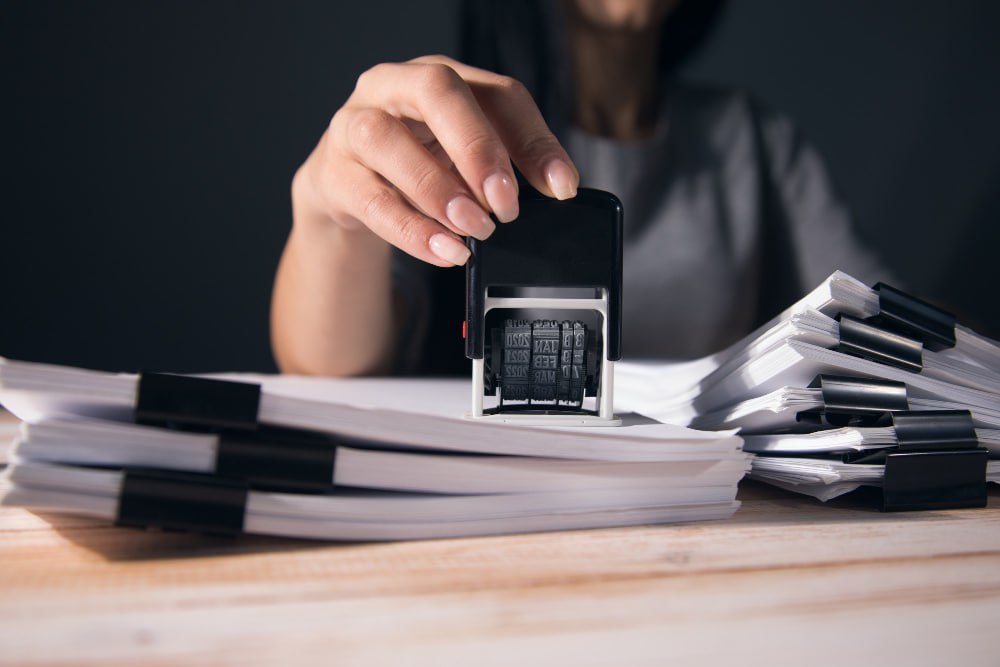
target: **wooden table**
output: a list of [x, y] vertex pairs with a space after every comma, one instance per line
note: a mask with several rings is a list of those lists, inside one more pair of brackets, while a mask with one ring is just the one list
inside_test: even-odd
[[1000, 630], [1000, 493], [992, 490], [988, 509], [882, 514], [856, 499], [822, 503], [753, 483], [743, 483], [743, 507], [732, 520], [680, 525], [386, 544], [326, 544], [252, 537], [237, 539], [123, 529], [65, 516], [37, 516], [19, 509], [0, 508], [0, 664], [98, 663], [104, 665], [209, 664], [617, 664], [687, 664], [731, 659], [743, 664], [998, 665], [1000, 658], [991, 640]]

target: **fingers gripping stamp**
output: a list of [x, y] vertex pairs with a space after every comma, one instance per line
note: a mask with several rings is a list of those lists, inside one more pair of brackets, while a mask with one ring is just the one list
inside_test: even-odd
[[521, 196], [519, 218], [513, 223], [499, 225], [488, 240], [467, 239], [472, 254], [467, 266], [465, 340], [466, 356], [473, 360], [471, 418], [559, 425], [618, 425], [613, 412], [613, 362], [621, 358], [622, 206], [614, 194], [582, 188], [574, 199], [559, 201], [534, 193]]

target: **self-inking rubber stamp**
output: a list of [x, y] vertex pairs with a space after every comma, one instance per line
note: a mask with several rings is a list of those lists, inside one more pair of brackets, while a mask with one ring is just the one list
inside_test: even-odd
[[613, 412], [613, 363], [621, 357], [622, 238], [622, 204], [613, 194], [581, 188], [575, 198], [561, 202], [535, 193], [522, 195], [518, 220], [500, 225], [486, 241], [467, 240], [472, 254], [467, 266], [465, 341], [467, 357], [472, 359], [473, 396], [470, 417], [515, 422], [569, 425], [618, 425]]

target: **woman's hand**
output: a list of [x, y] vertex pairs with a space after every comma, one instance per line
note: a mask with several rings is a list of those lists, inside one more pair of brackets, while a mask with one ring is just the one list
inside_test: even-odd
[[392, 285], [390, 244], [438, 267], [464, 264], [470, 256], [461, 236], [488, 237], [495, 227], [487, 212], [491, 210], [499, 221], [510, 221], [518, 216], [518, 196], [512, 161], [538, 191], [563, 199], [575, 196], [579, 177], [567, 155], [547, 127], [528, 92], [514, 80], [436, 56], [398, 64], [379, 65], [362, 74], [350, 99], [334, 116], [320, 143], [296, 174], [292, 184], [293, 226], [276, 276], [272, 304], [272, 343], [279, 366], [286, 372], [351, 375], [385, 372], [391, 369], [402, 318]]
[[518, 216], [518, 195], [512, 160], [531, 184], [545, 195], [563, 199], [575, 196], [579, 178], [567, 154], [549, 130], [531, 96], [518, 81], [438, 56], [426, 56], [402, 64], [379, 64], [360, 76], [353, 94], [333, 118], [321, 141], [296, 175], [292, 186], [297, 225], [335, 224], [343, 231], [369, 229], [387, 242], [424, 261], [440, 266], [463, 265], [470, 255], [460, 236], [486, 239], [496, 227], [486, 212], [492, 211], [500, 222], [509, 222]]

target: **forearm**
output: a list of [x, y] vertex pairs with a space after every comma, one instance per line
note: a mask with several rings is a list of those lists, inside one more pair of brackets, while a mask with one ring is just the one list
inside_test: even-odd
[[365, 227], [346, 228], [311, 211], [293, 195], [294, 223], [276, 275], [271, 314], [272, 344], [276, 360], [283, 372], [338, 376], [380, 373], [390, 369], [395, 340], [389, 245]]

